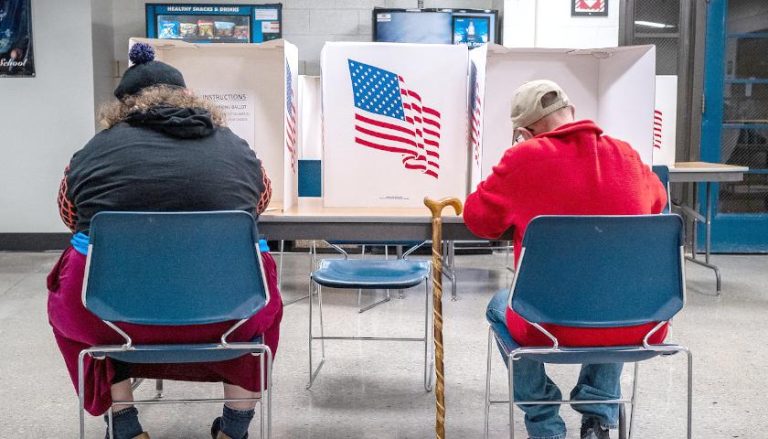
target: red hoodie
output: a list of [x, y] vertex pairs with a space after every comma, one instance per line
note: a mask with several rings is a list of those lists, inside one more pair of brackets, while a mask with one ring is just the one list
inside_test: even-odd
[[[464, 210], [464, 222], [475, 235], [489, 239], [497, 239], [508, 229], [513, 228], [515, 263], [519, 258], [523, 236], [530, 220], [539, 215], [627, 215], [660, 213], [666, 202], [666, 190], [650, 168], [642, 162], [637, 152], [625, 142], [602, 135], [602, 130], [591, 121], [585, 120], [564, 125], [553, 131], [544, 133], [508, 149], [489, 177], [478, 185], [477, 190], [468, 196]], [[655, 324], [606, 329], [565, 327], [554, 325], [542, 325], [554, 334], [563, 346], [601, 346], [637, 344]], [[513, 338], [523, 346], [551, 346], [551, 341], [517, 314], [507, 309], [507, 325]], [[652, 343], [662, 342], [667, 332], [665, 327], [651, 338]]]

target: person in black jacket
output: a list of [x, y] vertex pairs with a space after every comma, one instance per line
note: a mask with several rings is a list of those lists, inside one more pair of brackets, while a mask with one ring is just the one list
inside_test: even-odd
[[[116, 332], [83, 307], [80, 296], [84, 276], [90, 220], [100, 211], [187, 211], [242, 210], [257, 216], [265, 210], [271, 196], [271, 184], [259, 159], [249, 145], [226, 127], [223, 114], [211, 103], [188, 90], [181, 72], [169, 65], [155, 60], [151, 46], [139, 42], [131, 48], [130, 58], [134, 65], [127, 70], [115, 93], [118, 100], [102, 108], [101, 121], [105, 128], [73, 156], [60, 185], [58, 202], [62, 219], [74, 234], [71, 247], [64, 252], [48, 278], [49, 300], [49, 320], [73, 382], [77, 389], [77, 356], [82, 349], [98, 344], [115, 343]], [[85, 358], [85, 408], [93, 415], [103, 414], [114, 400], [132, 401], [130, 378], [140, 377], [223, 382], [225, 398], [259, 398], [258, 358], [243, 356], [235, 360], [207, 364], [143, 365]], [[263, 333], [265, 343], [276, 353], [282, 309], [274, 261], [265, 251], [263, 257], [270, 297], [268, 305], [241, 327], [233, 337], [246, 342]], [[193, 338], [210, 341], [230, 326], [213, 324], [180, 327], [158, 326], [131, 329], [134, 342], [171, 342]], [[213, 421], [212, 432], [214, 438], [240, 439], [246, 437], [249, 424], [254, 415], [254, 402], [225, 403], [222, 416]], [[131, 405], [115, 406], [114, 423], [115, 438], [149, 438], [139, 423], [137, 409]]]

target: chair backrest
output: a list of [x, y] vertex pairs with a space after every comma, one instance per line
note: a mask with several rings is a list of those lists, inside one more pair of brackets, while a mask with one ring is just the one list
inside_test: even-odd
[[657, 176], [663, 185], [666, 191], [667, 197], [667, 203], [662, 213], [671, 213], [671, 195], [669, 179], [669, 168], [665, 165], [655, 165], [651, 167], [653, 171]]
[[535, 323], [548, 323], [577, 327], [622, 327], [669, 320], [683, 307], [685, 294], [682, 247], [683, 243], [682, 220], [678, 215], [642, 215], [638, 216], [542, 216], [534, 218], [526, 229], [521, 257], [513, 284], [509, 306], [526, 320]]
[[151, 325], [182, 325], [203, 324], [248, 318], [264, 307], [268, 300], [267, 287], [257, 243], [258, 235], [253, 217], [244, 211], [222, 211], [218, 212], [151, 213], [147, 212], [101, 212], [93, 217], [90, 230], [90, 239], [85, 282], [83, 288], [83, 304], [102, 320]]

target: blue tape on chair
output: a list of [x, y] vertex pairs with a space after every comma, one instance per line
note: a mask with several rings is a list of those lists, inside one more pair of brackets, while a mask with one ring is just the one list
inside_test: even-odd
[[88, 252], [89, 238], [87, 235], [81, 232], [78, 232], [72, 236], [70, 242], [72, 246], [73, 246], [75, 250], [83, 255], [87, 256]]
[[322, 197], [322, 179], [321, 160], [298, 160], [298, 197]]

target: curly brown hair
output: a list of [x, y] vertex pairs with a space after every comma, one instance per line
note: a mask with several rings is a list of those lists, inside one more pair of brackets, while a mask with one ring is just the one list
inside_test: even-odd
[[101, 106], [99, 113], [99, 120], [102, 126], [107, 129], [126, 119], [128, 114], [136, 112], [143, 112], [154, 106], [167, 105], [182, 108], [201, 108], [207, 110], [211, 115], [214, 126], [226, 126], [226, 120], [224, 112], [210, 101], [194, 94], [188, 89], [161, 85], [146, 88], [136, 95], [130, 95], [120, 100], [112, 101]]

